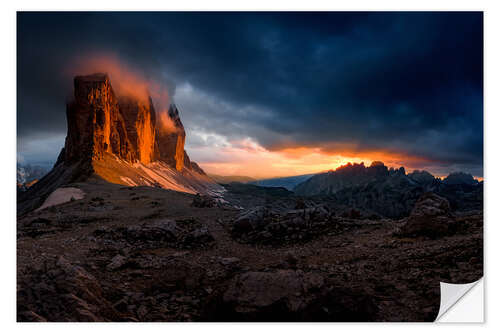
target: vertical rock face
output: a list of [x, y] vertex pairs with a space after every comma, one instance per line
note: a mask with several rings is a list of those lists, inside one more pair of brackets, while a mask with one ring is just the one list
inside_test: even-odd
[[129, 140], [127, 127], [119, 107], [118, 100], [114, 93], [107, 74], [95, 74], [87, 76], [77, 76], [74, 80], [74, 100], [67, 105], [67, 116], [68, 132], [65, 143], [64, 158], [65, 162], [72, 162], [83, 159], [100, 159], [106, 151], [128, 161], [133, 161], [138, 157]]
[[182, 123], [180, 119], [178, 110], [175, 105], [171, 105], [167, 113], [164, 112], [160, 114], [160, 120], [157, 127], [158, 137], [158, 146], [159, 158], [165, 161], [180, 172], [186, 165], [187, 168], [191, 169], [191, 164], [188, 156], [187, 159], [188, 163], [185, 163], [185, 155], [184, 146], [186, 134]]
[[155, 116], [155, 112], [151, 98], [149, 98], [147, 102], [138, 100], [134, 98], [124, 96], [126, 97], [120, 97], [118, 101], [119, 110], [123, 116], [127, 135], [130, 142], [135, 159], [143, 163], [147, 164], [153, 161], [155, 157], [155, 125], [156, 121]]
[[74, 77], [74, 101], [68, 104], [67, 109], [68, 133], [62, 158], [66, 162], [72, 163], [83, 159], [94, 160], [101, 160], [105, 153], [113, 154], [119, 158], [129, 162], [139, 162], [146, 164], [156, 161], [162, 161], [179, 171], [187, 168], [201, 174], [205, 174], [195, 163], [191, 162], [184, 149], [186, 134], [176, 106], [171, 104], [167, 112], [160, 112], [158, 119], [150, 96], [146, 101], [130, 96], [117, 96], [114, 92], [109, 78], [106, 74], [98, 73], [90, 75]]
[[108, 151], [112, 149], [110, 144], [112, 119], [118, 117], [118, 112], [117, 100], [113, 92], [107, 76], [100, 74], [95, 74], [91, 76], [79, 77], [74, 78], [75, 96], [74, 101], [67, 105], [67, 111], [68, 133], [66, 140], [65, 147], [65, 161], [72, 161], [81, 158], [99, 158], [104, 151]]

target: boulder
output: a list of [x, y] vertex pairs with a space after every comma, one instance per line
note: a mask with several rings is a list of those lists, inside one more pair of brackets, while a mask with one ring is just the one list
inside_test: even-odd
[[337, 225], [332, 219], [333, 214], [323, 205], [319, 205], [314, 207], [284, 211], [273, 210], [265, 207], [258, 207], [241, 214], [233, 223], [232, 236], [242, 242], [249, 243], [276, 244], [280, 244], [299, 241], [304, 241], [325, 233], [328, 230], [338, 230]]
[[324, 220], [328, 218], [329, 217], [329, 213], [327, 209], [323, 206], [315, 206], [317, 207], [313, 207], [301, 209], [296, 209], [286, 212], [285, 217], [285, 218], [290, 219], [296, 218], [298, 217], [307, 221], [312, 220]]
[[441, 197], [434, 193], [429, 192], [422, 195], [417, 201], [409, 217], [405, 219], [403, 226], [399, 230], [398, 234], [402, 236], [419, 236], [438, 237], [447, 234], [453, 222], [451, 210], [449, 202], [445, 198]]
[[[260, 313], [272, 313], [274, 309], [289, 312], [296, 312], [304, 307], [304, 293], [307, 289], [305, 275], [292, 270], [280, 270], [276, 272], [248, 272], [238, 276], [233, 279], [228, 289], [224, 294], [223, 299], [224, 303], [233, 304], [235, 312], [246, 316], [257, 315]], [[321, 276], [315, 277], [317, 283], [322, 285], [322, 280]]]
[[[112, 228], [98, 228], [90, 235], [107, 247], [119, 251], [170, 247], [177, 248], [189, 248], [204, 247], [215, 241], [207, 226], [193, 219], [182, 220], [178, 222], [167, 219], [162, 219], [128, 227]], [[120, 266], [111, 265], [110, 269], [116, 269]]]
[[55, 260], [46, 261], [39, 267], [31, 267], [18, 283], [18, 291], [17, 295], [18, 303], [18, 321], [103, 321], [112, 320], [117, 321], [121, 320], [121, 316], [104, 296], [101, 286], [96, 278], [82, 267], [70, 262], [62, 256]]
[[367, 297], [363, 290], [355, 289], [348, 287], [330, 286], [320, 274], [287, 269], [268, 272], [261, 272], [253, 271], [240, 274], [234, 277], [223, 294], [219, 304], [215, 308], [216, 313], [211, 313], [212, 318], [229, 321], [361, 321], [376, 320], [377, 307], [371, 298]]
[[146, 223], [142, 225], [138, 226], [133, 226], [126, 228], [125, 232], [125, 236], [129, 242], [133, 242], [156, 241], [162, 241], [171, 242], [176, 241], [181, 231], [176, 222], [172, 220], [164, 219], [166, 220], [158, 220], [151, 223]]
[[186, 248], [190, 248], [202, 246], [206, 244], [210, 243], [214, 241], [213, 237], [206, 226], [202, 226], [202, 227], [196, 229], [192, 231], [185, 235], [182, 242]]
[[124, 266], [127, 262], [127, 258], [121, 255], [117, 255], [112, 258], [110, 263], [105, 267], [110, 270], [116, 270]]
[[243, 213], [234, 221], [233, 228], [233, 232], [238, 233], [245, 233], [261, 228], [267, 224], [271, 221], [273, 217], [278, 216], [275, 212], [268, 208], [261, 206], [252, 209], [247, 211]]
[[211, 208], [216, 206], [217, 204], [215, 200], [211, 197], [210, 196], [197, 194], [193, 199], [192, 203], [191, 204], [192, 207], [203, 208]]
[[239, 264], [240, 263], [240, 259], [235, 257], [229, 257], [225, 258], [220, 256], [219, 261], [223, 266], [235, 266]]

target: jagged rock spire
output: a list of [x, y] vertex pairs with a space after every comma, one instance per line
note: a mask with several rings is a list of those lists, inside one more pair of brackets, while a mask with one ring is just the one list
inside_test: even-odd
[[[158, 121], [151, 97], [145, 102], [140, 100], [133, 96], [117, 96], [114, 92], [108, 75], [103, 73], [96, 73], [91, 75], [74, 77], [74, 100], [68, 104], [67, 109], [68, 132], [63, 155], [59, 160], [71, 163], [84, 159], [93, 160], [100, 160], [105, 153], [109, 153], [129, 162], [140, 162], [146, 164], [156, 161], [165, 161], [180, 172], [184, 168], [193, 169], [192, 165], [184, 150], [185, 136], [185, 131], [179, 115], [179, 110], [175, 104], [170, 105], [168, 111], [161, 115]], [[161, 122], [168, 123], [168, 130], [161, 130]]]

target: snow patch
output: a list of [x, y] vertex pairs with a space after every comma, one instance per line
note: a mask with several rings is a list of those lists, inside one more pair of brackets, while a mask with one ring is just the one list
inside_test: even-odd
[[131, 186], [138, 186], [133, 180], [128, 177], [126, 177], [120, 176], [120, 179], [128, 185]]
[[75, 200], [79, 200], [84, 198], [85, 194], [82, 190], [74, 187], [68, 187], [64, 188], [59, 188], [52, 192], [45, 201], [42, 206], [34, 211], [38, 211], [44, 209], [48, 207], [57, 205], [71, 201], [72, 197]]
[[170, 167], [166, 167], [159, 163], [153, 163], [151, 168], [142, 164], [134, 165], [137, 168], [143, 170], [153, 183], [159, 183], [162, 187], [178, 191], [190, 193], [194, 194], [198, 192], [188, 186], [184, 186], [180, 184], [175, 178], [176, 174]]

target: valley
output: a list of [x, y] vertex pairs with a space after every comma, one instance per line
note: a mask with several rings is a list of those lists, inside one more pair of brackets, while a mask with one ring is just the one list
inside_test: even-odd
[[[432, 236], [417, 231], [426, 229], [417, 223], [414, 233], [402, 234], [400, 230], [410, 220], [372, 219], [343, 211], [338, 207], [280, 193], [269, 193], [265, 187], [259, 193], [243, 184], [236, 188], [227, 187], [227, 198], [235, 202], [219, 203], [204, 198], [210, 203], [201, 208], [194, 206], [196, 195], [146, 186], [132, 187], [107, 183], [100, 180], [71, 184], [85, 193], [84, 198], [23, 215], [18, 219], [18, 321], [333, 321], [433, 321], [439, 310], [439, 282], [468, 283], [482, 277], [482, 211], [459, 212], [439, 211], [438, 216], [449, 228]], [[422, 202], [420, 211], [435, 204], [434, 198], [429, 202]], [[234, 208], [242, 203], [237, 198], [248, 203], [247, 208]], [[253, 203], [247, 200], [248, 195], [254, 198]]]

